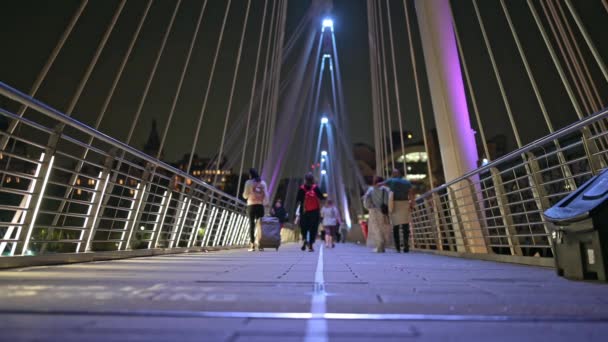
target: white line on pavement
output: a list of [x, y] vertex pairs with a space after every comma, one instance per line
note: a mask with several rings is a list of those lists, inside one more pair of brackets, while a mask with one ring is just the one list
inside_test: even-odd
[[312, 297], [311, 310], [312, 318], [308, 320], [305, 341], [308, 342], [323, 342], [328, 341], [327, 322], [324, 316], [326, 312], [326, 294], [324, 286], [324, 278], [323, 271], [324, 273], [323, 256], [323, 245], [320, 246], [318, 260], [315, 275], [314, 287]]

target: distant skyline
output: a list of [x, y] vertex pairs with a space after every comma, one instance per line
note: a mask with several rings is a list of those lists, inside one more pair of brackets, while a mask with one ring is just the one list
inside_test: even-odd
[[[79, 4], [79, 0], [24, 0], [0, 2], [0, 19], [3, 25], [0, 35], [4, 50], [0, 56], [0, 80], [25, 92], [29, 90], [35, 78]], [[372, 106], [366, 7], [366, 0], [334, 0], [333, 16], [352, 140], [372, 145]], [[36, 97], [64, 112], [91, 58], [97, 44], [118, 5], [118, 0], [91, 0], [87, 8]], [[530, 142], [548, 133], [521, 62], [498, 0], [478, 1], [523, 142]], [[100, 130], [105, 133], [124, 141], [175, 1], [156, 0], [153, 4], [146, 24]], [[199, 39], [164, 150], [166, 160], [176, 160], [190, 151], [195, 123], [198, 117], [225, 4], [210, 0]], [[471, 1], [452, 1], [454, 15], [461, 38], [487, 137], [505, 134], [511, 150], [515, 145], [504, 107], [473, 9]], [[202, 1], [183, 1], [175, 24], [130, 145], [142, 150], [150, 131], [152, 119], [156, 119], [163, 130]], [[507, 1], [516, 27], [521, 38], [555, 127], [562, 127], [577, 120], [524, 0]], [[93, 124], [145, 5], [145, 0], [129, 0], [72, 116], [89, 125]], [[246, 1], [233, 0], [222, 52], [196, 152], [201, 156], [212, 156], [217, 152], [230, 84], [234, 70], [234, 60]], [[402, 1], [390, 1], [396, 51], [404, 128], [420, 140], [420, 123], [408, 50]], [[247, 104], [263, 1], [254, 1], [232, 113], [240, 112]], [[608, 14], [599, 1], [573, 1], [603, 60], [608, 61], [608, 38], [605, 33]], [[420, 47], [416, 20], [412, 18], [415, 49], [422, 89], [424, 115], [429, 128], [435, 127], [424, 71], [423, 53]], [[608, 99], [608, 88], [589, 53], [583, 52], [593, 75], [603, 107]], [[310, 1], [289, 1], [287, 25], [289, 33], [299, 21]], [[576, 39], [585, 52], [587, 46], [577, 32]], [[411, 16], [415, 14], [414, 1], [408, 1]], [[473, 116], [472, 106], [469, 102], [469, 112]], [[473, 129], [478, 129], [472, 117]], [[541, 14], [540, 2], [535, 1]]]

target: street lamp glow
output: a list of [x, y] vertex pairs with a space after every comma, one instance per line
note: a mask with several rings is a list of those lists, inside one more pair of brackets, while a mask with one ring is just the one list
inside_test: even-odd
[[322, 163], [326, 161], [326, 159], [325, 158], [321, 158], [321, 161]]
[[327, 171], [326, 173], [326, 170], [321, 170], [321, 174], [324, 175], [326, 175]]
[[323, 56], [324, 60], [325, 58], [329, 58], [330, 60], [331, 56], [330, 54], [324, 54]]
[[321, 119], [321, 124], [327, 124], [329, 121], [327, 117], [323, 116]]
[[322, 31], [325, 32], [325, 29], [328, 28], [333, 32], [333, 20], [328, 18], [327, 18], [322, 21]]
[[321, 150], [321, 155], [323, 156], [327, 156], [327, 151], [323, 150], [322, 152]]

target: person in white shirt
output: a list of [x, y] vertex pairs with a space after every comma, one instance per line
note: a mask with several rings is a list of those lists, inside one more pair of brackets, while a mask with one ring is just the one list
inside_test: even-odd
[[262, 218], [264, 215], [264, 207], [268, 202], [268, 196], [266, 183], [261, 179], [257, 171], [253, 168], [249, 169], [250, 179], [245, 183], [243, 196], [247, 201], [247, 215], [249, 219], [249, 224], [250, 246], [249, 251], [255, 251], [255, 230], [256, 220]]
[[332, 248], [335, 246], [334, 241], [334, 237], [337, 233], [337, 230], [341, 223], [341, 221], [338, 209], [335, 207], [332, 200], [327, 200], [325, 204], [321, 210], [321, 216], [323, 219], [322, 223], [324, 227], [325, 233], [325, 246], [328, 248]]

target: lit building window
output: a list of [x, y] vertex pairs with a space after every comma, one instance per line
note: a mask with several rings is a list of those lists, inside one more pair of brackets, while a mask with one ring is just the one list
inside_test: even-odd
[[81, 182], [80, 178], [77, 178], [76, 183], [78, 185], [82, 184], [81, 183]]
[[6, 179], [6, 183], [11, 183], [12, 180], [11, 177], [7, 177]]
[[186, 178], [186, 183], [187, 185], [191, 185], [192, 183], [192, 181], [189, 177], [187, 180]]
[[426, 152], [411, 152], [404, 155], [402, 155], [396, 160], [399, 162], [403, 162], [405, 158], [406, 163], [412, 163], [425, 162], [429, 159]]
[[121, 185], [125, 184], [124, 183], [124, 180], [123, 179], [119, 179], [118, 183]]
[[15, 181], [17, 182], [15, 183], [20, 183], [20, 178], [18, 177], [16, 177]]
[[81, 189], [77, 189], [77, 193], [76, 191], [77, 195], [81, 195], [82, 194], [82, 190]]

